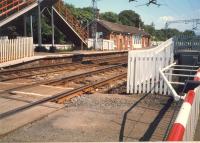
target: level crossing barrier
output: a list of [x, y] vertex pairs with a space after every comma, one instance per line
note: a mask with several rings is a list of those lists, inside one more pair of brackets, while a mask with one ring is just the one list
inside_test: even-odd
[[190, 90], [187, 95], [182, 105], [178, 115], [174, 123], [170, 132], [167, 140], [170, 141], [191, 141], [194, 139], [195, 131], [197, 126], [199, 115], [200, 96], [200, 87], [198, 87], [194, 90]]
[[[200, 86], [199, 86], [193, 90], [190, 90], [187, 94], [181, 107], [177, 117], [169, 133], [167, 140], [170, 141], [192, 141], [194, 138], [195, 133], [198, 121], [199, 116], [200, 94]], [[194, 78], [195, 81], [200, 81], [200, 68], [199, 70], [198, 68], [197, 73]]]

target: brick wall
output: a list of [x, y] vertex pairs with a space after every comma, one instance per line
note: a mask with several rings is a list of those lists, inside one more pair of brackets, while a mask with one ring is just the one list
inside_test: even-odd
[[116, 33], [111, 33], [110, 36], [110, 40], [113, 40], [114, 42], [116, 47], [114, 48], [117, 50], [126, 50], [130, 48], [132, 44], [132, 35], [128, 34]]
[[150, 38], [147, 36], [143, 36], [142, 39], [142, 47], [145, 48], [149, 47], [150, 45]]

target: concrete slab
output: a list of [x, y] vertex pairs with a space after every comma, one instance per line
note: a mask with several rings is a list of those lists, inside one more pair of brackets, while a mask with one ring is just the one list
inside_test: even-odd
[[[5, 118], [1, 119], [0, 120], [0, 136], [3, 136], [27, 124], [31, 123], [44, 117], [51, 113], [60, 109], [64, 106], [59, 104], [49, 102], [47, 103], [39, 105], [41, 106], [36, 106], [27, 110], [20, 112]], [[0, 103], [1, 101], [0, 108], [0, 113], [4, 113], [11, 110], [24, 105], [29, 104], [27, 103], [33, 101], [36, 99], [32, 99], [25, 96], [17, 95], [13, 95], [12, 97], [11, 95], [10, 98], [14, 98], [12, 99], [8, 99], [1, 97], [0, 98]], [[27, 102], [26, 102], [22, 100], [27, 100]], [[9, 97], [9, 96], [8, 94], [7, 97]]]
[[0, 82], [0, 91], [2, 91], [10, 89], [23, 85], [25, 85], [25, 83], [21, 83], [17, 82], [13, 83], [9, 82]]
[[[158, 136], [157, 141], [161, 141], [164, 134], [163, 132], [159, 132], [159, 130], [166, 129], [166, 126], [169, 122], [169, 118], [160, 118], [161, 121], [157, 121], [155, 115], [148, 114], [148, 112], [155, 112], [150, 108], [154, 108], [161, 112], [164, 105], [159, 102], [152, 104], [148, 106], [143, 103], [139, 103], [139, 106], [133, 107], [134, 103], [141, 97], [136, 95], [130, 96], [109, 95], [99, 94], [92, 95], [88, 95], [77, 98], [73, 103], [66, 104], [66, 107], [52, 114], [47, 117], [32, 124], [23, 127], [0, 139], [0, 141], [13, 141], [27, 142], [34, 141], [47, 142], [51, 141], [68, 142], [72, 141], [75, 142], [84, 142], [97, 141], [101, 142], [105, 141], [109, 142], [118, 142], [121, 135], [124, 141], [138, 141], [143, 139], [150, 134], [150, 137], [152, 137], [151, 130], [151, 126], [154, 122], [156, 120], [158, 124], [156, 132], [158, 134], [153, 134], [153, 138], [154, 137]], [[122, 127], [125, 127], [124, 131], [121, 131]], [[125, 113], [127, 113], [127, 117], [124, 117]], [[125, 124], [121, 123], [125, 119]], [[165, 123], [164, 125], [165, 127], [159, 126]], [[170, 114], [172, 111], [170, 108], [169, 110]], [[160, 105], [155, 107], [155, 104]], [[169, 116], [168, 112], [165, 114]], [[159, 114], [157, 111], [157, 116]], [[145, 117], [142, 115], [146, 115]]]
[[[17, 94], [18, 94], [34, 96], [45, 97], [51, 96], [56, 94], [67, 90], [68, 88], [65, 88], [53, 86], [40, 85], [38, 86], [32, 87], [20, 90], [16, 90], [11, 92]], [[69, 88], [70, 91], [72, 89], [70, 88]]]
[[[25, 89], [18, 90], [12, 91], [12, 93], [17, 94], [26, 95], [35, 96], [44, 97], [51, 96], [53, 95], [61, 92], [68, 89], [71, 90], [73, 89], [71, 88], [65, 88], [56, 86], [40, 85], [38, 86], [25, 88]], [[0, 82], [0, 92], [2, 92], [6, 90], [13, 89], [13, 88], [21, 86], [26, 85], [26, 83], [10, 82]]]
[[[0, 97], [0, 114], [14, 109], [20, 107], [29, 103], [40, 99], [44, 97], [51, 96], [54, 94], [61, 92], [67, 89], [64, 88], [42, 85], [39, 86], [33, 87], [18, 91], [13, 92], [17, 95], [5, 94], [1, 94]], [[46, 103], [39, 106], [35, 107], [19, 113], [4, 119], [0, 119], [0, 136], [4, 135], [18, 128], [41, 118], [63, 107], [65, 105], [60, 105], [53, 103]], [[4, 83], [0, 83], [0, 90], [4, 91], [5, 90], [13, 88], [24, 84], [6, 82]]]

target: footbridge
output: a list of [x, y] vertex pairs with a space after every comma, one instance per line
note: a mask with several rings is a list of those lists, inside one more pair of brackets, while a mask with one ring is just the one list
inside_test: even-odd
[[200, 60], [200, 36], [178, 36], [170, 39], [155, 48], [144, 50], [137, 50], [129, 51], [128, 64], [127, 89], [127, 94], [147, 94], [171, 96], [176, 103], [180, 105], [179, 112], [172, 117], [172, 121], [169, 128], [166, 132], [166, 140], [171, 141], [190, 141], [194, 139], [195, 132], [197, 125], [199, 116], [200, 94], [200, 70], [199, 66]]
[[39, 38], [38, 42], [41, 47], [42, 42], [41, 31], [41, 13], [45, 16], [50, 19], [52, 27], [52, 44], [54, 44], [54, 26], [56, 26], [59, 30], [65, 34], [68, 40], [73, 42], [77, 47], [86, 46], [87, 46], [87, 42], [86, 41], [88, 34], [86, 29], [82, 27], [78, 20], [72, 15], [69, 9], [68, 9], [64, 6], [64, 2], [61, 0], [2, 0], [0, 3], [0, 29], [4, 28], [8, 24], [14, 20], [20, 17], [25, 16], [31, 16], [34, 9], [38, 9], [38, 34], [39, 32], [38, 38]]

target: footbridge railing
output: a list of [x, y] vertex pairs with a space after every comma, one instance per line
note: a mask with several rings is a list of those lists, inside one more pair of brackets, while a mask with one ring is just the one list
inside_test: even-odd
[[[159, 69], [162, 69], [167, 66], [173, 63], [174, 59], [174, 43], [172, 38], [165, 42], [155, 48], [144, 50], [137, 50], [129, 51], [128, 64], [128, 68], [127, 89], [127, 93], [149, 93], [151, 90], [151, 93], [155, 93], [164, 94], [166, 95], [170, 93], [160, 74], [159, 73]], [[168, 76], [169, 79], [172, 76]]]
[[2, 0], [0, 3], [0, 21], [1, 19], [1, 18], [5, 18], [12, 14], [17, 12], [33, 3], [37, 1], [38, 0]]
[[22, 38], [12, 39], [5, 39], [7, 38], [0, 39], [0, 63], [1, 63], [14, 60], [23, 58], [28, 57], [30, 57], [34, 55], [33, 42], [33, 38], [31, 37], [20, 37]]
[[62, 16], [68, 23], [69, 21], [70, 27], [71, 25], [73, 29], [76, 30], [76, 31], [81, 37], [82, 38], [85, 40], [88, 38], [88, 34], [86, 29], [84, 29], [80, 22], [79, 22], [71, 12], [65, 5], [63, 0], [58, 0], [54, 6], [55, 8]]

